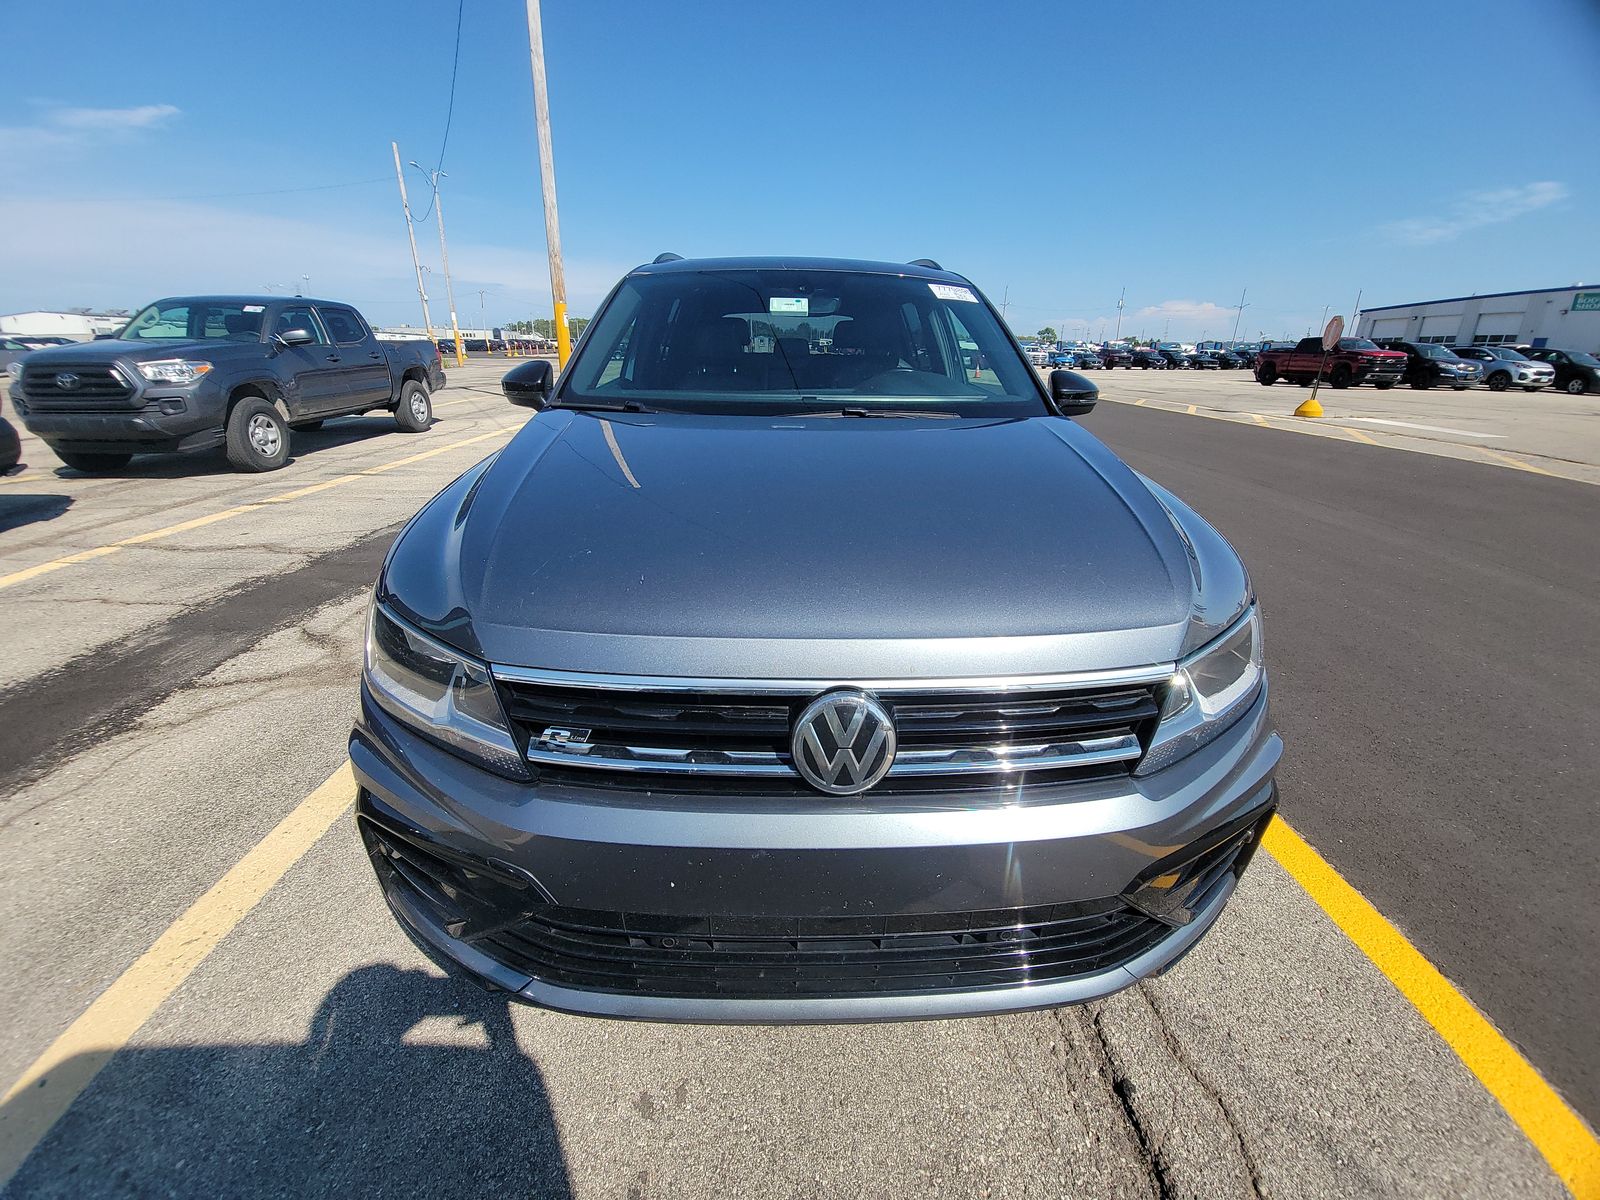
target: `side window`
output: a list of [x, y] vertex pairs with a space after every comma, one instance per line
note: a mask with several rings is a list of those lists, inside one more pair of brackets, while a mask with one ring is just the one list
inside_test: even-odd
[[328, 340], [321, 324], [311, 306], [290, 306], [282, 310], [276, 319], [274, 331], [280, 335], [295, 329], [304, 329], [311, 332], [317, 344], [327, 344]]
[[359, 315], [353, 309], [331, 306], [323, 306], [318, 309], [328, 333], [336, 344], [349, 345], [364, 341], [367, 335], [364, 323]]

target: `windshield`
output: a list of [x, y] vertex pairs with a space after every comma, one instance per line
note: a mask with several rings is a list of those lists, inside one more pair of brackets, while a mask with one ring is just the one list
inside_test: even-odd
[[1528, 361], [1527, 357], [1520, 352], [1509, 347], [1497, 346], [1486, 348], [1492, 356], [1511, 361]]
[[245, 341], [259, 341], [265, 305], [238, 301], [179, 298], [160, 301], [147, 307], [132, 318], [120, 333], [120, 337], [127, 340], [184, 341], [211, 339]]
[[1338, 345], [1341, 350], [1374, 351], [1382, 349], [1369, 339], [1357, 337], [1339, 339]]
[[1594, 356], [1584, 352], [1568, 351], [1567, 356], [1574, 363], [1579, 365], [1595, 367], [1600, 367], [1600, 360], [1597, 360]]
[[920, 407], [964, 416], [1043, 415], [1046, 411], [1037, 378], [978, 295], [966, 287], [911, 276], [790, 268], [648, 273], [627, 278], [596, 319], [557, 400], [557, 404], [637, 404], [671, 411], [785, 413], [877, 406], [897, 410]]
[[1438, 359], [1452, 359], [1458, 356], [1440, 345], [1424, 343], [1417, 346], [1418, 353], [1426, 357]]

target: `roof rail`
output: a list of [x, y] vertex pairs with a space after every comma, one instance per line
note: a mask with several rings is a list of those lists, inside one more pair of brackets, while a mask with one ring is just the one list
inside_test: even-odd
[[937, 262], [931, 259], [925, 258], [920, 258], [907, 263], [910, 265], [922, 267], [934, 270], [943, 270], [942, 266]]
[[684, 260], [684, 256], [671, 252], [663, 252], [654, 259], [652, 265], [657, 265]]

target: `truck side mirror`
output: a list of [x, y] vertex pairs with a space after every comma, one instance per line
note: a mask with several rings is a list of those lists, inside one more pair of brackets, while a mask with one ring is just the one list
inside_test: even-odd
[[281, 332], [276, 339], [280, 345], [287, 347], [312, 344], [316, 341], [315, 335], [310, 330], [303, 328], [296, 328]]
[[1095, 406], [1098, 396], [1098, 389], [1095, 383], [1077, 372], [1065, 370], [1053, 370], [1048, 377], [1050, 397], [1058, 413], [1065, 416], [1080, 416], [1089, 413]]
[[547, 408], [554, 381], [554, 372], [551, 362], [543, 359], [532, 359], [508, 371], [502, 378], [502, 390], [509, 401], [515, 405], [541, 410]]

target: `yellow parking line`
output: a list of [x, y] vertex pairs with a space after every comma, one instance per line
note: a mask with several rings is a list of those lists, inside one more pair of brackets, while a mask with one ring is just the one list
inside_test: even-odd
[[1362, 430], [1339, 426], [1330, 426], [1330, 428], [1336, 428], [1345, 433], [1355, 440], [1371, 445], [1382, 445], [1377, 440]]
[[1144, 406], [1147, 404], [1147, 400], [1144, 398], [1139, 398], [1135, 400], [1135, 406]]
[[0, 577], [0, 589], [4, 589], [65, 567], [118, 552], [123, 548], [160, 540], [173, 535], [219, 522], [274, 504], [279, 504], [412, 464], [458, 449], [516, 432], [511, 429], [499, 429], [450, 443], [393, 461], [172, 525], [41, 563]]
[[1197, 415], [1198, 411], [1197, 406], [1193, 404], [1188, 404], [1186, 407], [1186, 411], [1188, 415]]
[[160, 938], [107, 988], [0, 1097], [0, 1188], [4, 1187], [32, 1150], [106, 1064], [346, 810], [354, 797], [355, 783], [348, 761], [307, 797], [165, 931]]
[[1258, 414], [1252, 413], [1245, 413], [1254, 423], [1260, 426], [1268, 426], [1266, 418]]
[[1511, 467], [1536, 474], [1555, 477], [1555, 473], [1529, 464], [1511, 456], [1483, 447], [1472, 447], [1487, 456]]
[[1574, 1197], [1584, 1200], [1600, 1197], [1600, 1140], [1517, 1049], [1494, 1026], [1447, 978], [1289, 825], [1280, 818], [1270, 825], [1262, 844], [1431, 1025], [1530, 1139]]

